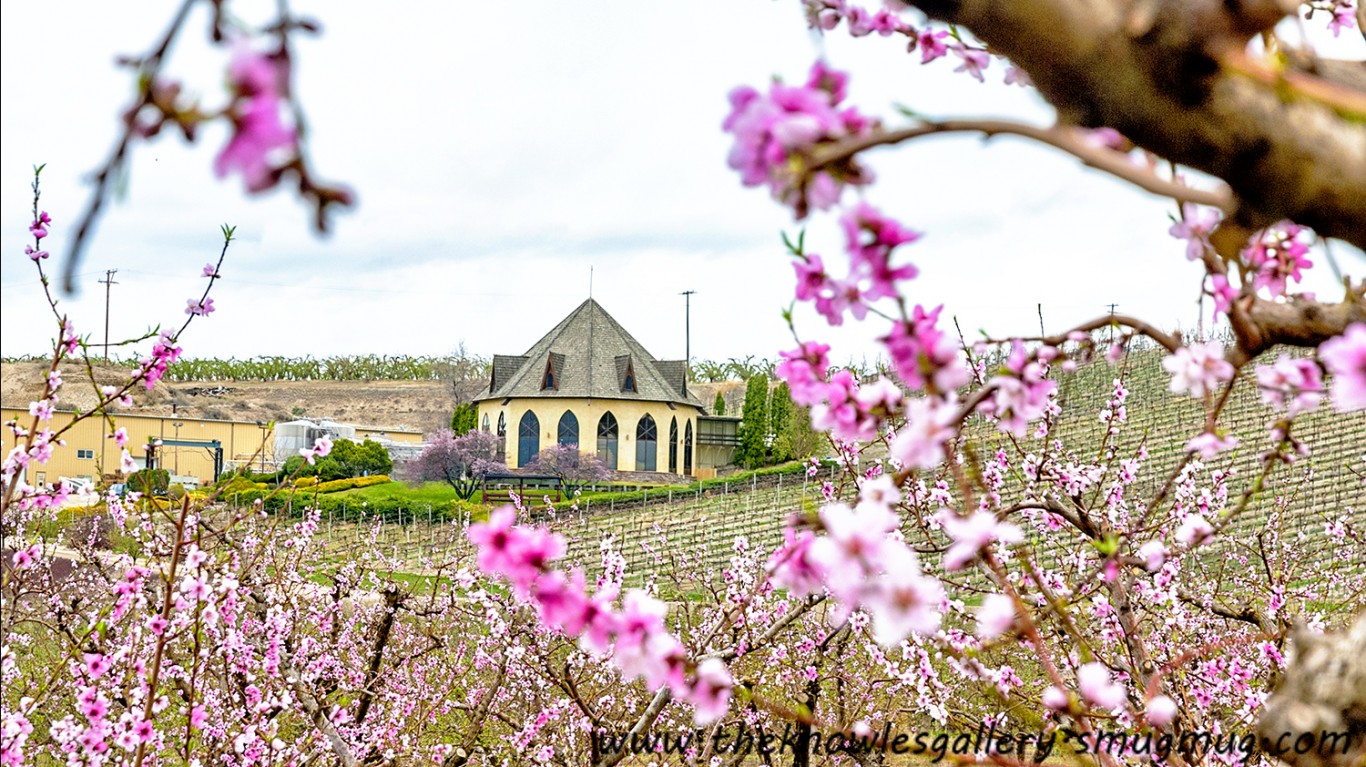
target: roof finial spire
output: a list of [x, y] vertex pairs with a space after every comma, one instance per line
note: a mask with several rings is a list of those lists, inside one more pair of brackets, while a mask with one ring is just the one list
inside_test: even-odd
[[589, 294], [589, 298], [592, 299], [593, 293], [593, 271], [594, 267], [590, 264], [590, 275]]

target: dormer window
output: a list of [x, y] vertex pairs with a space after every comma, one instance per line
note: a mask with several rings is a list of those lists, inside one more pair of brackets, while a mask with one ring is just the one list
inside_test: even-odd
[[548, 358], [541, 387], [542, 390], [558, 390], [558, 373], [555, 368], [555, 361], [553, 356]]
[[638, 388], [632, 360], [630, 355], [622, 355], [615, 358], [617, 371], [619, 390], [624, 393], [638, 393]]

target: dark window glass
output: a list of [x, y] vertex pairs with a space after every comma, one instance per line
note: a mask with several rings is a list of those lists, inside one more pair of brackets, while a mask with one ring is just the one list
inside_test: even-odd
[[692, 457], [693, 437], [693, 431], [691, 421], [687, 421], [685, 430], [683, 460], [683, 475], [692, 476], [693, 455]]
[[533, 412], [528, 410], [521, 419], [519, 427], [518, 458], [518, 468], [523, 467], [532, 461], [539, 451], [539, 421]]
[[669, 433], [668, 471], [671, 473], [677, 473], [678, 446], [678, 433], [676, 416], [671, 421]]
[[657, 429], [655, 420], [647, 413], [638, 422], [636, 438], [636, 471], [656, 471], [657, 444]]
[[579, 425], [576, 417], [572, 412], [567, 410], [560, 418], [558, 426], [558, 444], [565, 445], [571, 444], [576, 445], [579, 443]]
[[614, 415], [609, 411], [600, 418], [597, 430], [597, 455], [606, 465], [608, 469], [616, 471], [618, 465], [617, 461], [618, 453], [618, 423]]

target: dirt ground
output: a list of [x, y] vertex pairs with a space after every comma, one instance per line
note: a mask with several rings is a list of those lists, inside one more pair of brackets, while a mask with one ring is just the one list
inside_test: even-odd
[[[162, 383], [149, 391], [140, 385], [134, 393], [134, 405], [124, 412], [152, 415], [181, 415], [186, 417], [247, 421], [286, 421], [302, 417], [426, 432], [448, 425], [456, 401], [448, 383], [438, 381], [283, 381], [279, 382], [227, 381]], [[7, 362], [0, 365], [0, 405], [23, 408], [42, 395], [47, 363]], [[77, 365], [65, 365], [62, 372], [66, 383], [60, 393], [59, 407], [87, 409], [94, 404], [97, 395]], [[719, 384], [690, 383], [690, 391], [710, 409], [718, 388], [739, 391], [728, 391], [728, 413], [738, 414], [744, 385], [732, 382]], [[98, 385], [121, 385], [131, 373], [127, 368], [97, 366], [95, 370]]]

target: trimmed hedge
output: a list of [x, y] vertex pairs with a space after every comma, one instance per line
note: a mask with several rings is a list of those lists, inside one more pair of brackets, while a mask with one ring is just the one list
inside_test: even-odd
[[380, 474], [363, 477], [346, 478], [318, 483], [313, 488], [319, 493], [329, 493], [358, 488], [370, 487], [375, 485], [388, 483], [392, 481], [389, 476]]
[[411, 522], [415, 519], [426, 520], [429, 506], [433, 522], [444, 522], [463, 518], [468, 514], [473, 521], [487, 520], [487, 510], [481, 505], [456, 499], [444, 502], [415, 504], [409, 501], [396, 499], [379, 499], [360, 501], [352, 496], [316, 492], [310, 488], [306, 490], [291, 491], [287, 489], [273, 493], [258, 489], [219, 497], [227, 503], [238, 506], [247, 506], [263, 499], [265, 511], [273, 513], [287, 512], [293, 516], [299, 516], [304, 508], [316, 507], [326, 515], [331, 514], [338, 520], [373, 520], [380, 516], [387, 521]]

